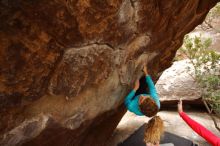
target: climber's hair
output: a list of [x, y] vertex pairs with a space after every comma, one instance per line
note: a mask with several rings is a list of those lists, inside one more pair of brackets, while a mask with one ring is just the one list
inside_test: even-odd
[[141, 111], [145, 116], [150, 117], [155, 116], [159, 110], [159, 109], [157, 105], [154, 100], [150, 97], [146, 98], [139, 106]]
[[145, 127], [144, 140], [145, 143], [151, 142], [149, 143], [155, 143], [160, 142], [160, 139], [164, 132], [164, 127], [163, 120], [158, 116], [156, 116], [154, 117], [148, 121], [148, 122]]

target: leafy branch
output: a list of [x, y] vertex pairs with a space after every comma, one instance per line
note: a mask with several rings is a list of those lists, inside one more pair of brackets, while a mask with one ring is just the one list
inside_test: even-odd
[[220, 132], [220, 129], [213, 115], [211, 114], [215, 113], [219, 118], [220, 116], [220, 54], [217, 53], [212, 50], [208, 49], [213, 41], [209, 38], [205, 39], [204, 40], [200, 34], [200, 36], [190, 37], [187, 34], [184, 39], [184, 43], [180, 49], [180, 52], [184, 54], [189, 60], [193, 67], [193, 70], [192, 68], [188, 68], [187, 67], [188, 71], [193, 71], [195, 76], [191, 75], [197, 84], [199, 88], [202, 95], [202, 99], [205, 105], [208, 112], [213, 120], [216, 127]]

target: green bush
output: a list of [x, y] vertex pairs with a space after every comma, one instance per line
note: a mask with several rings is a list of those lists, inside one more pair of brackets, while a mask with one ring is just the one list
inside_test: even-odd
[[[195, 73], [194, 79], [198, 85], [201, 91], [203, 100], [205, 100], [215, 112], [216, 114], [220, 115], [220, 64], [220, 54], [217, 53], [212, 50], [208, 49], [213, 41], [209, 38], [205, 39], [202, 39], [201, 35], [190, 38], [187, 34], [184, 39], [184, 42], [181, 48], [180, 47], [180, 52], [184, 54], [188, 58], [194, 69], [194, 75]], [[187, 69], [190, 70], [190, 68]]]

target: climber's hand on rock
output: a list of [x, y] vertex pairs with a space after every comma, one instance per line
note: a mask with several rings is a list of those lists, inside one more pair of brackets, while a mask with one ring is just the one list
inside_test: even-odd
[[180, 99], [178, 103], [178, 111], [179, 113], [183, 112], [182, 101], [182, 99]]
[[145, 75], [148, 75], [147, 65], [145, 64], [144, 63], [143, 71]]
[[140, 85], [139, 80], [137, 80], [135, 81], [134, 90], [137, 91]]

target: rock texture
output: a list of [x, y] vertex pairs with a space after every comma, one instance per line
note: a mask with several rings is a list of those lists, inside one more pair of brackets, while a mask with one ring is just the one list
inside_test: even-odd
[[[185, 101], [186, 105], [201, 106], [204, 104], [202, 103], [200, 89], [196, 83], [194, 79], [194, 76], [193, 67], [189, 60], [186, 59], [184, 60], [174, 62], [172, 66], [163, 72], [158, 81], [156, 84], [156, 86], [160, 99], [162, 105], [162, 109], [164, 108], [168, 108], [174, 106], [176, 107], [176, 105], [180, 98]], [[191, 70], [189, 72], [188, 68], [189, 69]]]
[[[197, 99], [201, 97], [200, 89], [196, 83], [194, 79], [194, 76], [193, 67], [189, 60], [180, 60], [182, 61], [177, 61], [173, 63], [173, 64], [170, 68], [163, 72], [163, 73], [160, 77], [156, 85], [157, 90], [161, 101], [170, 100], [177, 100], [180, 98], [182, 98], [184, 100], [192, 100]], [[190, 71], [188, 69], [189, 67]]]
[[186, 1], [174, 0], [102, 0], [33, 0], [29, 1], [17, 0], [0, 0], [0, 106], [0, 145], [81, 145], [96, 145], [103, 146], [126, 110], [123, 106], [123, 99], [129, 91], [135, 79], [140, 76], [143, 63], [147, 63], [151, 74], [155, 81], [165, 69], [169, 67], [176, 52], [182, 42], [183, 36], [192, 30], [203, 21], [209, 11], [219, 0], [190, 0]]

